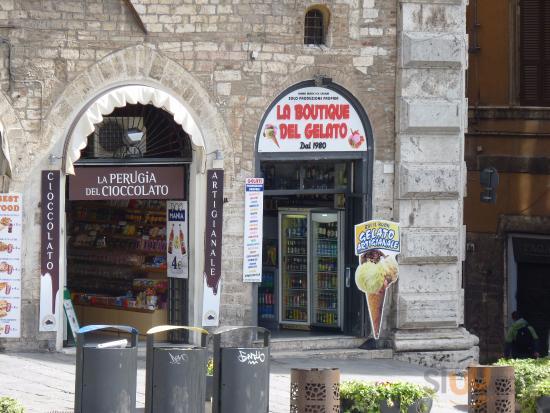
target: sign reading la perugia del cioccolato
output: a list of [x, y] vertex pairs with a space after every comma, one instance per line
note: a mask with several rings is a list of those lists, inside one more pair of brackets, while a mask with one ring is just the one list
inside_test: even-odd
[[265, 117], [260, 129], [258, 140], [258, 152], [332, 152], [367, 151], [367, 136], [360, 117], [349, 100], [334, 90], [322, 87], [303, 87], [292, 91], [277, 100]]

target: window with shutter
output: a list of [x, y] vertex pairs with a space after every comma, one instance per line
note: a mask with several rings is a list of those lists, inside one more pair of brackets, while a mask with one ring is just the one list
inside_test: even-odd
[[522, 106], [550, 106], [550, 2], [546, 0], [521, 0], [520, 5], [520, 100]]

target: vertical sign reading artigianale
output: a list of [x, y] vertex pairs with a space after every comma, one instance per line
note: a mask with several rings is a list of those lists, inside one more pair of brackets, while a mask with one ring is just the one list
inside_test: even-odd
[[219, 326], [219, 315], [221, 288], [221, 262], [222, 240], [223, 210], [223, 193], [224, 171], [220, 169], [207, 170], [206, 216], [205, 238], [204, 292], [203, 299], [202, 326]]
[[40, 291], [40, 302], [39, 331], [57, 331], [58, 325], [57, 311], [61, 296], [59, 285], [59, 270], [60, 214], [60, 171], [42, 171], [41, 190], [41, 264]]

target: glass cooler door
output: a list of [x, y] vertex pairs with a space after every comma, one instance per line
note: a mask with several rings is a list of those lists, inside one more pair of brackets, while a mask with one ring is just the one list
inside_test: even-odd
[[281, 276], [280, 291], [280, 323], [285, 324], [309, 324], [308, 263], [308, 213], [280, 212], [279, 217], [280, 242], [279, 267]]
[[340, 284], [341, 277], [339, 277], [340, 269], [339, 225], [338, 212], [314, 212], [311, 216], [312, 247], [311, 251], [312, 273], [312, 325], [335, 328], [340, 326], [341, 289]]

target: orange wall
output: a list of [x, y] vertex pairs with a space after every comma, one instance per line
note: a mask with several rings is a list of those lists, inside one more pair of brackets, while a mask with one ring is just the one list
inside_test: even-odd
[[550, 139], [542, 137], [518, 136], [505, 137], [491, 136], [478, 136], [474, 135], [469, 135], [465, 141], [465, 150], [466, 156], [486, 155], [487, 154], [502, 156], [542, 157], [550, 157]]
[[481, 189], [479, 182], [479, 171], [468, 171], [468, 197], [464, 201], [464, 222], [466, 223], [468, 232], [475, 232], [496, 233], [497, 229], [499, 216], [504, 214], [511, 215], [540, 216], [550, 216], [550, 175], [538, 175], [519, 173], [500, 173], [500, 183], [497, 189], [497, 204], [487, 204], [479, 202]]
[[509, 0], [470, 0], [467, 10], [467, 27], [469, 38], [469, 46], [471, 50], [475, 45], [474, 11], [477, 3], [477, 22], [479, 26], [477, 30], [477, 45], [481, 48], [477, 52], [469, 53], [468, 88], [469, 106], [482, 105], [509, 105], [509, 41], [510, 37], [509, 28]]

